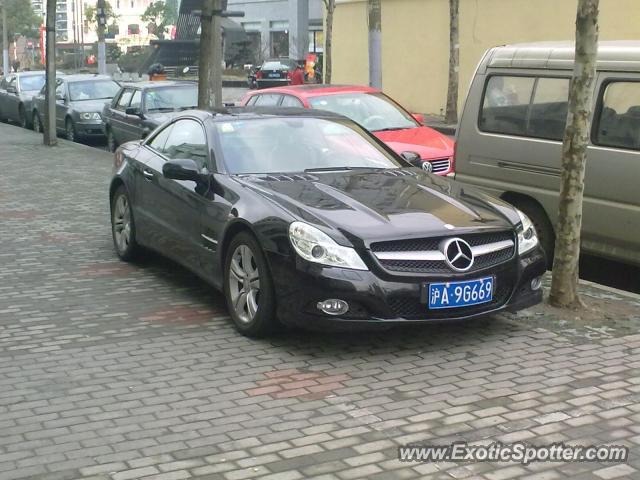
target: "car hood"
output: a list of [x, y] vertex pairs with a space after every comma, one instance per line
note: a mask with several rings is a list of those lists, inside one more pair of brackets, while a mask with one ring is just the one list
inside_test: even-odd
[[243, 177], [240, 181], [253, 188], [266, 198], [287, 210], [293, 217], [320, 227], [340, 243], [366, 247], [372, 242], [386, 240], [469, 233], [478, 231], [511, 229], [520, 221], [516, 211], [509, 205], [457, 182], [430, 174], [416, 168], [379, 171], [355, 171], [290, 175], [272, 175], [265, 177]]
[[428, 127], [421, 126], [416, 128], [389, 131], [371, 132], [378, 138], [386, 144], [398, 154], [408, 151], [412, 151], [418, 153], [422, 159], [427, 159], [446, 158], [452, 156], [454, 144], [453, 140], [439, 132]]
[[149, 113], [145, 113], [145, 120], [151, 124], [158, 126], [170, 120], [180, 113], [180, 110], [175, 112], [167, 112]]
[[111, 102], [111, 99], [101, 99], [99, 100], [90, 100], [74, 101], [70, 102], [70, 106], [74, 111], [82, 113], [85, 112], [96, 112], [101, 113], [105, 105]]

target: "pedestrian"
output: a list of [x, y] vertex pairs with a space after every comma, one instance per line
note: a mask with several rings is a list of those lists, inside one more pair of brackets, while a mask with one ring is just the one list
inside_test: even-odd
[[302, 66], [301, 63], [297, 63], [296, 67], [293, 73], [292, 72], [291, 78], [290, 85], [303, 85], [304, 83], [304, 71]]

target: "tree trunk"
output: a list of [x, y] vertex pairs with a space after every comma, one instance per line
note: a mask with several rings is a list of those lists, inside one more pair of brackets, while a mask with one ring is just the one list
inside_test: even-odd
[[369, 85], [375, 88], [382, 89], [382, 69], [381, 46], [381, 0], [367, 0], [368, 20], [368, 46], [369, 68]]
[[324, 0], [325, 4], [326, 12], [325, 41], [324, 56], [324, 66], [325, 70], [323, 83], [330, 84], [332, 76], [332, 39], [333, 19], [335, 7], [335, 0]]
[[459, 83], [459, 24], [458, 20], [459, 16], [459, 0], [449, 0], [450, 14], [450, 44], [449, 61], [448, 86], [445, 121], [449, 124], [456, 124], [458, 120], [457, 110]]
[[45, 66], [46, 70], [45, 105], [43, 122], [43, 143], [49, 146], [53, 146], [57, 144], [56, 120], [56, 101], [55, 97], [56, 83], [56, 68], [55, 64], [56, 42], [56, 0], [47, 0], [46, 13], [46, 57]]
[[199, 57], [198, 99], [198, 108], [203, 109], [210, 109], [213, 107], [212, 94], [212, 84], [211, 80], [212, 75], [213, 39], [213, 20], [214, 0], [204, 0], [202, 5], [200, 46]]
[[564, 136], [562, 154], [562, 167], [556, 240], [550, 296], [549, 300], [552, 305], [565, 308], [581, 306], [578, 290], [578, 267], [580, 246], [585, 168], [595, 76], [598, 39], [598, 16], [599, 0], [579, 0], [576, 21], [575, 61], [569, 96], [567, 123]]

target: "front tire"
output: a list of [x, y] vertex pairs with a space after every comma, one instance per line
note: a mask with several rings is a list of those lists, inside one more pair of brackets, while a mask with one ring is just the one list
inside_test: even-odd
[[67, 118], [65, 124], [65, 129], [66, 139], [72, 142], [76, 142], [78, 141], [76, 128], [73, 122], [70, 118]]
[[115, 152], [118, 146], [112, 130], [110, 129], [112, 128], [108, 128], [107, 131], [107, 145], [109, 152]]
[[275, 297], [274, 288], [269, 268], [261, 248], [256, 239], [247, 232], [241, 232], [233, 238], [229, 246], [225, 260], [224, 279], [224, 292], [228, 308], [237, 330], [243, 335], [250, 337], [263, 337], [275, 331], [278, 325], [275, 315]]
[[42, 122], [39, 115], [37, 111], [33, 111], [33, 121], [32, 123], [33, 129], [36, 133], [42, 133], [43, 129]]
[[117, 255], [123, 260], [128, 262], [134, 259], [139, 253], [140, 248], [136, 241], [136, 233], [134, 220], [130, 201], [126, 190], [124, 186], [120, 186], [113, 195], [111, 207], [111, 212], [112, 234], [114, 245]]

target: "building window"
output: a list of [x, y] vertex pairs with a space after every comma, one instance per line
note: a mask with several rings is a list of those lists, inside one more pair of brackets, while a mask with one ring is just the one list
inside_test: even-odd
[[321, 30], [310, 30], [309, 33], [309, 53], [322, 53], [324, 46], [324, 32]]

